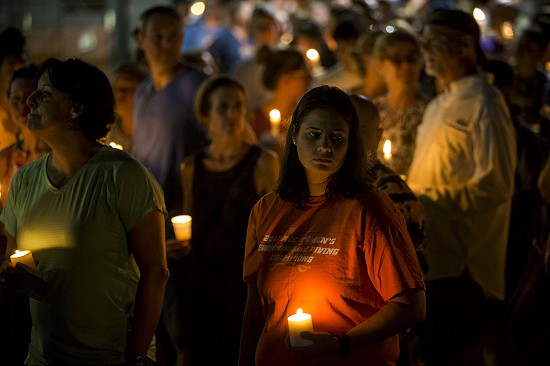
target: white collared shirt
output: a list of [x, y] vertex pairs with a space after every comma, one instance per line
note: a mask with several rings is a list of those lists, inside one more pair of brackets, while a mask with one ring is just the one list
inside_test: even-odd
[[431, 280], [460, 276], [466, 269], [471, 278], [480, 284], [487, 296], [499, 299], [504, 299], [504, 273], [509, 222], [517, 159], [515, 133], [508, 109], [500, 92], [489, 84], [481, 74], [472, 74], [453, 81], [448, 89], [436, 96], [427, 107], [417, 133], [416, 147], [407, 182], [423, 204], [426, 212], [426, 255], [429, 268], [426, 279]]

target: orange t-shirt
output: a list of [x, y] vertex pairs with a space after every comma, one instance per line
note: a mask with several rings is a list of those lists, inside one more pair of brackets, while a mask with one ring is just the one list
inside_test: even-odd
[[389, 299], [406, 290], [416, 288], [424, 289], [422, 273], [402, 215], [387, 195], [371, 188], [366, 194], [349, 199], [328, 199], [324, 196], [312, 197], [306, 208], [302, 209], [282, 200], [274, 193], [264, 196], [255, 206], [250, 214], [244, 263], [244, 280], [248, 283], [256, 281], [262, 301], [266, 324], [259, 341], [256, 353], [257, 366], [274, 365], [355, 365], [364, 363], [373, 366], [394, 364], [399, 352], [398, 336], [353, 351], [345, 357], [327, 357], [306, 363], [285, 348], [285, 338], [288, 332], [287, 318], [301, 308], [312, 315], [314, 332], [345, 333], [377, 312]]

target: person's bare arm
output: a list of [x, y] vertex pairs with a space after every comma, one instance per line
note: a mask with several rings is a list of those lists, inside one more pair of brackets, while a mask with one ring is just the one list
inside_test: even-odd
[[[398, 334], [416, 324], [424, 320], [426, 311], [425, 300], [425, 290], [415, 289], [398, 295], [389, 300], [379, 311], [369, 318], [356, 326], [347, 332], [352, 350], [358, 348], [381, 341]], [[339, 350], [339, 341], [336, 336], [328, 333], [322, 333], [302, 332], [302, 338], [314, 341], [312, 345], [306, 347], [296, 348], [291, 347], [287, 336], [287, 347], [292, 350], [301, 354], [308, 358], [314, 358], [318, 357], [338, 354]]]
[[165, 288], [169, 275], [166, 259], [164, 215], [159, 211], [152, 211], [147, 214], [131, 229], [127, 235], [129, 246], [140, 272], [140, 278], [136, 295], [133, 320], [130, 337], [127, 344], [127, 351], [132, 354], [141, 355], [146, 355], [159, 320], [163, 302]]

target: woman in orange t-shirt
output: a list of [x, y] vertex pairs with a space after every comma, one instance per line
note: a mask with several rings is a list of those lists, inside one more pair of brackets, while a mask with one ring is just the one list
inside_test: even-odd
[[[279, 183], [276, 191], [265, 196], [256, 204], [250, 215], [244, 261], [244, 279], [248, 286], [248, 297], [244, 316], [239, 365], [358, 365], [367, 363], [372, 366], [393, 365], [399, 353], [398, 334], [425, 318], [424, 284], [421, 270], [402, 215], [390, 199], [372, 186], [369, 167], [358, 132], [357, 116], [348, 94], [336, 87], [320, 86], [306, 93], [295, 109], [287, 135]], [[304, 347], [292, 346], [289, 339], [287, 318], [299, 308], [312, 316], [313, 332], [302, 332], [301, 337], [312, 342]]]

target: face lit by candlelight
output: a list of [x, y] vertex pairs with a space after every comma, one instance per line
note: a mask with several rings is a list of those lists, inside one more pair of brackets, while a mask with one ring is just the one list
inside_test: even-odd
[[317, 176], [327, 178], [339, 170], [344, 162], [348, 146], [348, 139], [349, 127], [342, 117], [332, 112], [322, 109], [315, 109], [306, 115], [294, 137], [294, 143], [296, 144], [298, 156], [300, 161], [304, 167], [308, 176]]
[[66, 129], [73, 129], [73, 115], [76, 110], [76, 106], [69, 98], [68, 94], [57, 89], [52, 85], [47, 71], [40, 78], [37, 89], [31, 94], [27, 100], [30, 110], [27, 119], [29, 129], [38, 135], [43, 137], [49, 134], [56, 135], [59, 128]]

